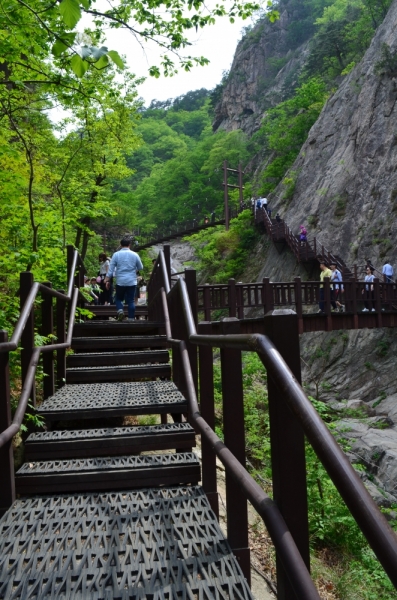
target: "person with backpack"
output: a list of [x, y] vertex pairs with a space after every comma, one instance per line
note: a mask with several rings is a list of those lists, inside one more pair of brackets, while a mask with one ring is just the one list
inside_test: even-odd
[[303, 224], [300, 227], [300, 236], [299, 234], [300, 241], [300, 245], [303, 246], [306, 244], [307, 240], [307, 231]]

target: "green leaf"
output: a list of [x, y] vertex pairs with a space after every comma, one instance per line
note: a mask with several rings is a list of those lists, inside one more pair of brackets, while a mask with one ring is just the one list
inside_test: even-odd
[[63, 33], [61, 37], [55, 43], [52, 48], [52, 54], [57, 57], [59, 56], [73, 44], [76, 36], [76, 32], [69, 32], [67, 33]]
[[82, 59], [79, 55], [76, 54], [72, 57], [71, 62], [71, 66], [73, 71], [76, 75], [77, 77], [82, 78], [89, 66], [88, 62], [83, 60]]
[[82, 5], [84, 9], [88, 10], [90, 5], [89, 0], [81, 0], [81, 5]]
[[123, 70], [124, 68], [124, 63], [117, 51], [112, 50], [108, 52], [108, 55], [111, 59], [119, 68]]
[[95, 63], [95, 67], [99, 69], [102, 69], [109, 65], [109, 61], [108, 56], [104, 55], [99, 58], [99, 60]]
[[81, 17], [81, 10], [79, 4], [76, 0], [62, 0], [59, 6], [60, 12], [65, 23], [68, 27], [72, 29], [77, 24]]

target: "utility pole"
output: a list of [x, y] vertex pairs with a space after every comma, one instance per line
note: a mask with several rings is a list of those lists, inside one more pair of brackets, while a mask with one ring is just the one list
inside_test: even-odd
[[[244, 172], [242, 169], [240, 162], [237, 170], [235, 169], [228, 168], [226, 160], [223, 164], [224, 176], [224, 180], [223, 184], [224, 188], [224, 196], [225, 218], [225, 228], [227, 232], [229, 230], [229, 226], [230, 218], [228, 200], [228, 188], [232, 188], [239, 189], [239, 195], [240, 209], [242, 208], [243, 202], [243, 178]], [[228, 184], [228, 173], [230, 173], [238, 176], [238, 185]]]

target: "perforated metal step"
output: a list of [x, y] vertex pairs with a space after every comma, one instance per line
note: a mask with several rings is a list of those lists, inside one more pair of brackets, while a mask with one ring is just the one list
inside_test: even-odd
[[196, 486], [96, 494], [82, 494], [17, 500], [0, 522], [0, 597], [9, 600], [132, 600], [190, 600], [194, 599], [223, 600], [252, 600], [251, 592], [210, 508], [202, 489]]
[[114, 352], [95, 352], [71, 354], [67, 358], [67, 366], [71, 368], [83, 366], [120, 365], [129, 365], [147, 363], [161, 364], [169, 362], [169, 351], [165, 350], [144, 350], [136, 351]]
[[142, 487], [181, 484], [190, 483], [197, 484], [200, 479], [200, 466], [197, 456], [193, 453], [185, 452], [153, 455], [109, 457], [81, 458], [66, 460], [27, 462], [19, 469], [16, 475], [16, 488], [19, 494], [34, 494], [77, 491], [134, 489]]
[[103, 350], [110, 350], [114, 349], [125, 350], [132, 350], [140, 348], [163, 348], [167, 347], [167, 343], [166, 336], [160, 335], [120, 337], [76, 337], [72, 339], [72, 349], [76, 351]]
[[113, 365], [108, 367], [104, 366], [89, 366], [68, 368], [66, 372], [66, 379], [67, 383], [78, 383], [91, 382], [95, 383], [117, 381], [129, 381], [141, 378], [162, 377], [167, 378], [171, 378], [171, 366], [168, 364], [161, 364], [155, 365], [143, 363], [135, 365]]
[[65, 385], [40, 405], [38, 412], [48, 420], [66, 420], [84, 418], [95, 418], [128, 415], [179, 413], [187, 411], [187, 404], [185, 399], [172, 382], [152, 381], [154, 382], [132, 382], [89, 384], [77, 384]]
[[49, 431], [30, 434], [25, 443], [25, 461], [30, 462], [36, 460], [45, 460], [62, 458], [112, 456], [148, 451], [169, 449], [192, 448], [195, 444], [195, 432], [189, 423], [170, 423], [161, 425], [90, 429]]

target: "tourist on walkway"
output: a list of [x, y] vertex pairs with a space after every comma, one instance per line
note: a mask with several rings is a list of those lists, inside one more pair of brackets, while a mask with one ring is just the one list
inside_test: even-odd
[[211, 223], [214, 223], [215, 221], [215, 212], [213, 212], [215, 211], [211, 212]]
[[393, 274], [394, 273], [393, 268], [389, 262], [387, 261], [386, 261], [383, 266], [382, 273], [384, 277], [384, 281], [387, 283], [391, 283]]
[[266, 197], [265, 197], [261, 199], [261, 207], [266, 211], [267, 211], [267, 207], [268, 201]]
[[120, 321], [124, 319], [123, 302], [125, 301], [128, 306], [128, 320], [133, 320], [135, 316], [135, 290], [137, 283], [137, 276], [139, 272], [143, 267], [141, 260], [138, 254], [130, 250], [131, 239], [123, 238], [120, 243], [121, 249], [112, 256], [105, 282], [106, 283], [112, 279], [115, 269], [117, 269], [116, 296], [115, 300], [117, 311], [117, 317]]
[[320, 278], [321, 284], [320, 282], [319, 297], [319, 313], [324, 313], [324, 304], [325, 306], [324, 297], [324, 287], [323, 282], [326, 277], [331, 279], [332, 274], [331, 270], [327, 267], [324, 261], [320, 261], [320, 268], [321, 272], [320, 274]]
[[368, 266], [366, 268], [366, 273], [364, 281], [366, 282], [365, 289], [362, 290], [362, 294], [364, 295], [364, 301], [365, 307], [362, 312], [367, 312], [370, 310], [375, 313], [374, 290], [373, 282], [375, 278], [373, 272], [374, 274], [374, 269]]
[[300, 245], [302, 246], [306, 245], [307, 239], [307, 231], [303, 224], [300, 227]]
[[277, 213], [275, 218], [277, 222], [277, 223], [281, 223], [281, 218], [278, 212]]
[[331, 303], [334, 309], [343, 312], [344, 310], [344, 305], [340, 301], [343, 290], [343, 285], [337, 282], [342, 282], [342, 276], [341, 272], [337, 268], [336, 263], [330, 263], [331, 277], [331, 281], [333, 284], [333, 289], [331, 293], [331, 297], [332, 299]]
[[110, 264], [110, 260], [105, 253], [101, 253], [98, 258], [100, 263], [99, 274], [100, 279], [99, 286], [100, 287], [99, 302], [100, 305], [110, 305], [112, 302], [112, 297], [113, 291], [112, 287], [111, 282], [105, 283], [105, 278], [107, 274]]

